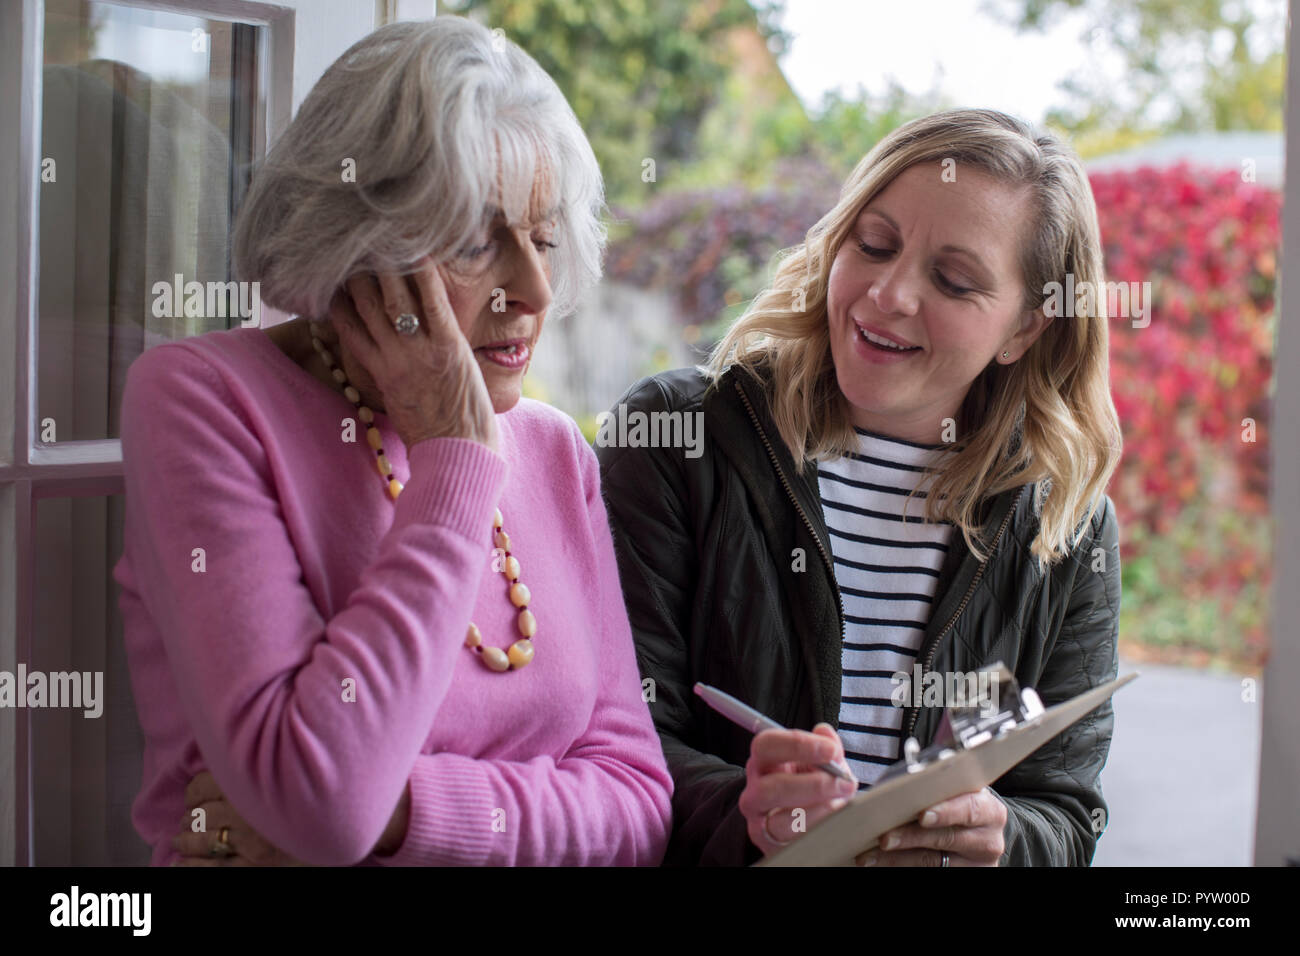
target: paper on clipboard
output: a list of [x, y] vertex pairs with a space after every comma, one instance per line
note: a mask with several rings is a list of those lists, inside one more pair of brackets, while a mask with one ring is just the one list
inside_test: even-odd
[[1130, 673], [1054, 706], [984, 742], [931, 763], [916, 772], [886, 779], [854, 798], [839, 811], [827, 817], [786, 847], [758, 862], [754, 866], [853, 866], [858, 855], [876, 846], [880, 836], [898, 826], [912, 822], [924, 809], [965, 792], [976, 791], [992, 783], [1071, 725], [1103, 704], [1115, 691], [1139, 675]]

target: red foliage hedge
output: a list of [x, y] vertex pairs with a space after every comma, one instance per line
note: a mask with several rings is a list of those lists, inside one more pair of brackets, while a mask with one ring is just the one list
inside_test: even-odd
[[[1281, 196], [1270, 188], [1245, 181], [1239, 171], [1206, 172], [1182, 166], [1092, 175], [1091, 182], [1098, 209], [1108, 281], [1151, 282], [1150, 325], [1139, 329], [1131, 319], [1111, 317], [1111, 382], [1125, 440], [1124, 459], [1111, 490], [1123, 517], [1159, 532], [1190, 502], [1201, 497], [1250, 513], [1267, 512], [1272, 361], [1274, 349], [1274, 304]], [[1254, 422], [1254, 442], [1249, 440], [1247, 418]], [[1209, 473], [1218, 487], [1200, 486]]]

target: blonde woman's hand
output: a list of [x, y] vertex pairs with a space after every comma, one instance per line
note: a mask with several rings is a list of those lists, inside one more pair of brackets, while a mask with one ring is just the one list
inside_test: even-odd
[[746, 819], [749, 838], [767, 856], [800, 836], [823, 818], [841, 808], [857, 791], [856, 784], [841, 780], [818, 768], [820, 763], [837, 763], [847, 767], [842, 743], [830, 724], [819, 723], [812, 732], [797, 730], [766, 730], [753, 737], [750, 757], [746, 764], [747, 783], [739, 799], [739, 808]]
[[[352, 277], [331, 302], [330, 315], [343, 347], [363, 366], [381, 393], [385, 412], [407, 448], [427, 438], [456, 437], [477, 441], [496, 451], [498, 440], [494, 409], [474, 353], [459, 326], [447, 296], [444, 281], [435, 263], [426, 258], [412, 275], [382, 274], [376, 277], [364, 275]], [[402, 335], [393, 325], [403, 313], [413, 313], [421, 322], [415, 335]]]
[[941, 866], [943, 852], [949, 854], [949, 867], [996, 867], [1005, 849], [1004, 830], [1007, 817], [1006, 805], [990, 787], [959, 795], [929, 808], [915, 821], [883, 834], [878, 848], [857, 857], [858, 865], [897, 866]]

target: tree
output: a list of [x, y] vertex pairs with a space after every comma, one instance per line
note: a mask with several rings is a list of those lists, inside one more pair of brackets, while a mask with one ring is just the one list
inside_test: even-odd
[[920, 94], [911, 94], [891, 78], [887, 90], [876, 98], [861, 90], [851, 98], [834, 91], [826, 93], [814, 119], [819, 152], [830, 167], [843, 180], [873, 146], [896, 128], [909, 121], [952, 106], [936, 89]]
[[[1074, 104], [1050, 113], [1047, 121], [1076, 135], [1134, 139], [1156, 132], [1195, 132], [1213, 130], [1281, 130], [1285, 79], [1285, 0], [1222, 1], [1218, 0], [986, 0], [985, 11], [1023, 31], [1042, 30], [1070, 13], [1081, 13], [1086, 24], [1081, 39], [1099, 52], [1108, 46], [1119, 54], [1127, 69], [1122, 84], [1095, 71], [1072, 77], [1063, 85]], [[1081, 143], [1080, 152], [1092, 152]]]
[[712, 0], [706, 3], [678, 0], [442, 0], [439, 11], [469, 16], [492, 28], [499, 28], [534, 58], [563, 91], [588, 136], [605, 175], [607, 191], [612, 200], [636, 201], [644, 197], [643, 160], [654, 159], [656, 179], [669, 175], [676, 166], [694, 159], [698, 129], [730, 73], [728, 33], [738, 27], [756, 28], [769, 44], [779, 47], [785, 36], [772, 24], [778, 7], [772, 0]]

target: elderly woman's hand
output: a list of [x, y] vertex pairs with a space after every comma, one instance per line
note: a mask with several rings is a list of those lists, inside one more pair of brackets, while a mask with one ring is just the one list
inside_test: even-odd
[[[460, 329], [437, 266], [426, 257], [412, 275], [353, 276], [347, 283], [347, 294], [336, 294], [329, 310], [342, 344], [364, 367], [383, 396], [384, 409], [407, 448], [429, 437], [458, 437], [477, 441], [497, 449], [497, 429], [492, 402], [471, 346]], [[398, 315], [414, 313], [421, 321], [414, 335], [402, 335], [393, 327]]]
[[[179, 832], [172, 840], [173, 847], [181, 853], [181, 858], [172, 865], [179, 866], [305, 866], [265, 840], [243, 820], [224, 796], [211, 773], [204, 771], [194, 777], [186, 789], [186, 813]], [[211, 851], [221, 837], [224, 828], [226, 842], [231, 846], [231, 855], [213, 856]], [[203, 809], [204, 830], [194, 833], [192, 826], [195, 809]]]
[[857, 858], [858, 865], [891, 866], [941, 866], [943, 852], [949, 853], [949, 866], [997, 866], [1005, 849], [1003, 833], [1008, 809], [994, 791], [986, 787], [981, 790], [959, 795], [932, 807], [922, 814], [917, 822], [896, 828], [882, 835], [879, 848], [863, 854]]

